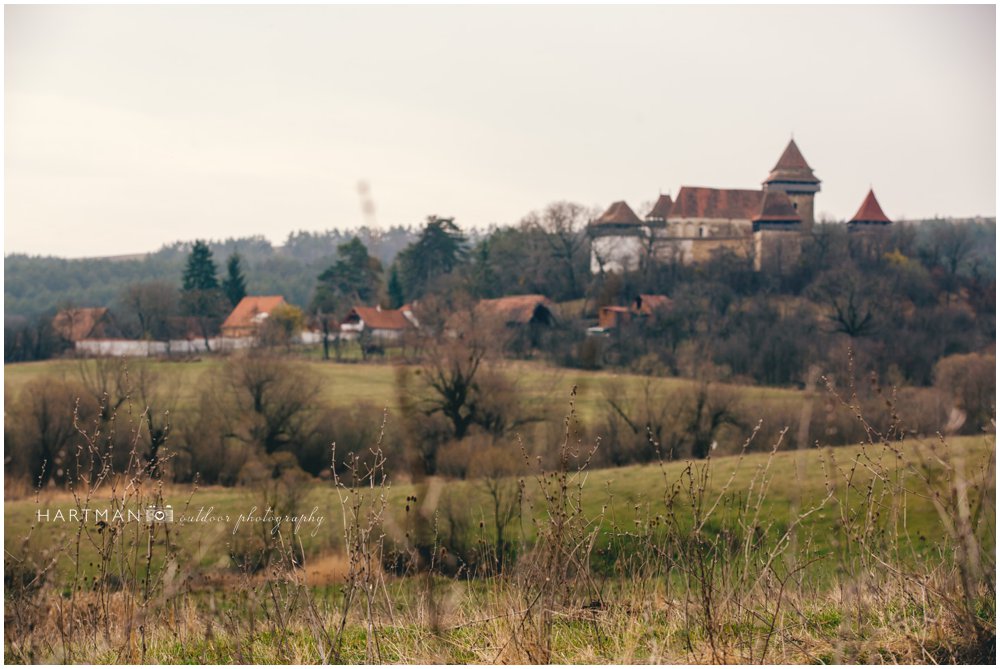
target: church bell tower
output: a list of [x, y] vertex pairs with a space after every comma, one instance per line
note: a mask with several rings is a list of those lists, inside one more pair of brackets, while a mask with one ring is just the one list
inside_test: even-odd
[[814, 224], [814, 196], [820, 189], [820, 181], [814, 174], [793, 139], [792, 139], [763, 184], [764, 191], [780, 191], [786, 194], [801, 219], [804, 232], [808, 232]]

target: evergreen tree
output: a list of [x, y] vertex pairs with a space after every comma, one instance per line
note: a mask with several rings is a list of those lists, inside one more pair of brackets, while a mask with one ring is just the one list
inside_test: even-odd
[[390, 303], [390, 308], [397, 309], [401, 307], [405, 302], [405, 296], [399, 276], [397, 265], [393, 264], [391, 269], [387, 287], [387, 291]]
[[185, 315], [196, 318], [207, 348], [210, 348], [210, 337], [216, 333], [228, 307], [225, 296], [220, 288], [216, 273], [216, 266], [210, 249], [204, 241], [196, 241], [188, 258], [183, 277], [182, 305]]
[[239, 254], [233, 253], [229, 258], [227, 262], [227, 276], [222, 283], [222, 290], [234, 308], [246, 295], [246, 282], [242, 272]]
[[337, 260], [319, 276], [310, 308], [320, 323], [323, 335], [323, 351], [324, 359], [329, 359], [329, 346], [332, 336], [338, 360], [340, 356], [339, 336], [337, 332], [338, 324], [338, 315], [343, 315], [352, 303], [363, 302], [368, 303], [375, 299], [378, 291], [382, 267], [378, 259], [369, 255], [367, 248], [358, 237], [354, 237], [349, 241], [337, 246]]
[[407, 300], [419, 297], [425, 293], [432, 282], [440, 276], [450, 273], [466, 261], [467, 253], [467, 240], [455, 224], [454, 220], [430, 216], [418, 240], [401, 251], [397, 259], [400, 277], [405, 289]]
[[366, 303], [371, 302], [377, 295], [382, 266], [378, 259], [370, 256], [366, 246], [355, 236], [348, 242], [339, 245], [337, 251], [337, 260], [319, 276], [319, 282], [331, 290], [345, 297], [350, 297]]
[[189, 256], [183, 276], [183, 290], [187, 292], [197, 290], [210, 290], [217, 289], [219, 285], [216, 275], [216, 266], [212, 256], [212, 252], [204, 241], [196, 240]]

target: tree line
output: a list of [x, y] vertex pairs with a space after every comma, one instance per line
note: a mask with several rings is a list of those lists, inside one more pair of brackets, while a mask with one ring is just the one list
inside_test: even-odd
[[[946, 356], [980, 351], [995, 342], [995, 224], [932, 221], [917, 225], [896, 225], [881, 235], [853, 235], [842, 225], [819, 223], [804, 242], [801, 257], [780, 272], [754, 271], [751, 258], [724, 252], [695, 266], [649, 256], [632, 272], [591, 274], [586, 223], [595, 213], [577, 204], [559, 202], [524, 217], [517, 225], [493, 228], [470, 239], [454, 220], [431, 215], [387, 264], [357, 235], [341, 241], [324, 266], [313, 268], [310, 289], [295, 320], [312, 322], [324, 333], [325, 355], [342, 319], [353, 306], [378, 304], [391, 309], [410, 302], [429, 331], [440, 333], [449, 315], [482, 298], [539, 292], [563, 304], [557, 324], [538, 340], [511, 342], [508, 356], [543, 357], [558, 365], [588, 368], [615, 367], [643, 373], [781, 385], [803, 384], [809, 368], [838, 369], [850, 348], [858, 365], [900, 385], [930, 386], [936, 362]], [[225, 277], [219, 279], [209, 245], [198, 241], [187, 255], [179, 286], [168, 281], [138, 281], [126, 286], [115, 300], [117, 319], [129, 336], [161, 339], [170, 335], [171, 322], [189, 327], [194, 318], [203, 337], [215, 333], [235, 299], [259, 281], [253, 264], [244, 274], [242, 252], [228, 256]], [[585, 336], [600, 306], [626, 304], [639, 294], [664, 294], [673, 301], [668, 311], [618, 327], [606, 339]], [[38, 359], [57, 349], [43, 319], [7, 328], [6, 360]]]

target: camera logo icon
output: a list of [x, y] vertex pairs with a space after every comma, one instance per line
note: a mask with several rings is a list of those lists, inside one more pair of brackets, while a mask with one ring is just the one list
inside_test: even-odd
[[169, 504], [163, 507], [154, 505], [146, 508], [145, 513], [145, 517], [146, 521], [151, 523], [156, 522], [158, 523], [173, 522], [174, 518], [174, 513], [172, 508]]

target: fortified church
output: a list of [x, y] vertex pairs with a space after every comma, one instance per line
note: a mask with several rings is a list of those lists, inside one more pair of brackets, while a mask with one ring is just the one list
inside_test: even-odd
[[[725, 249], [752, 260], [757, 271], [765, 268], [780, 271], [798, 260], [803, 238], [811, 233], [814, 223], [814, 200], [821, 183], [792, 139], [759, 189], [753, 190], [681, 186], [675, 199], [662, 194], [644, 219], [640, 219], [625, 201], [615, 202], [587, 227], [591, 242], [591, 268], [594, 273], [636, 270], [645, 257], [688, 264], [707, 260], [712, 254]], [[869, 191], [857, 213], [847, 224], [852, 232], [884, 230], [891, 222], [882, 210], [873, 192]]]

